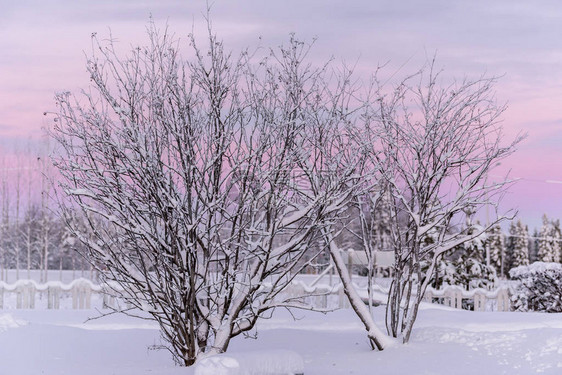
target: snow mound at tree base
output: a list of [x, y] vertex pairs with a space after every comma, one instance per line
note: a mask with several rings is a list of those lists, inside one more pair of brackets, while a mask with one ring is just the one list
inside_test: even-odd
[[13, 328], [17, 328], [19, 327], [27, 324], [25, 321], [19, 320], [14, 319], [11, 314], [1, 314], [0, 317], [0, 332], [5, 331], [8, 329]]
[[253, 352], [221, 354], [206, 358], [197, 363], [195, 369], [195, 375], [295, 375], [304, 374], [304, 362], [302, 357], [295, 352], [287, 350], [271, 350], [267, 351], [253, 351]]

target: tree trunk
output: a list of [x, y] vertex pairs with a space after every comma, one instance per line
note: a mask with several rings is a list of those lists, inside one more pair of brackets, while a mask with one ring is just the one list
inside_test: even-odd
[[334, 264], [342, 282], [344, 292], [348, 298], [351, 306], [365, 327], [372, 349], [382, 350], [395, 342], [383, 332], [375, 323], [369, 310], [358, 294], [351, 282], [351, 279], [344, 262], [339, 248], [331, 238], [328, 238], [331, 256], [334, 262]]

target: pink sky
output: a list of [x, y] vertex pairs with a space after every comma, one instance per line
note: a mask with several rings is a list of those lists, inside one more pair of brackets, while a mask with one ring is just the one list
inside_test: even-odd
[[[562, 3], [555, 1], [502, 0], [498, 1], [403, 1], [361, 0], [352, 2], [323, 0], [301, 1], [292, 0], [273, 2], [252, 0], [236, 1], [216, 0], [213, 4], [213, 20], [216, 31], [234, 48], [255, 44], [262, 35], [262, 45], [279, 45], [292, 32], [305, 39], [319, 38], [312, 58], [322, 61], [331, 56], [357, 65], [357, 73], [367, 75], [378, 65], [388, 62], [386, 72], [396, 72], [397, 77], [414, 71], [430, 56], [437, 54], [438, 63], [449, 77], [477, 77], [483, 74], [501, 76], [497, 88], [498, 101], [507, 102], [509, 107], [504, 116], [505, 133], [511, 137], [520, 132], [529, 134], [517, 153], [498, 167], [498, 174], [511, 169], [511, 177], [523, 178], [506, 197], [503, 206], [518, 208], [522, 219], [531, 227], [538, 226], [543, 212], [554, 218], [562, 218], [562, 184], [545, 182], [551, 180], [562, 181], [562, 43]], [[0, 19], [0, 142], [4, 148], [32, 136], [37, 137], [45, 124], [44, 111], [54, 111], [53, 93], [59, 90], [76, 90], [89, 84], [84, 65], [84, 52], [88, 52], [92, 31], [106, 37], [110, 27], [114, 36], [126, 46], [143, 40], [145, 26], [150, 13], [158, 24], [167, 21], [179, 38], [190, 32], [193, 20], [200, 31], [205, 1], [166, 0], [160, 1], [119, 1], [101, 0], [63, 1], [21, 0], [4, 3]]]

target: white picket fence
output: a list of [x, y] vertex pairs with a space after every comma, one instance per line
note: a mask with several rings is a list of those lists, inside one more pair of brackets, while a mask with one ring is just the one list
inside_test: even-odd
[[437, 290], [432, 288], [428, 288], [425, 293], [423, 301], [433, 303], [438, 303], [443, 305], [460, 309], [470, 307], [471, 310], [478, 311], [511, 311], [510, 289], [506, 286], [502, 286], [494, 290], [490, 291], [483, 289], [476, 289], [468, 291], [461, 287], [457, 286], [447, 286], [443, 289]]
[[[111, 290], [107, 285], [97, 285], [86, 279], [78, 279], [66, 284], [56, 281], [51, 281], [43, 284], [30, 280], [20, 280], [10, 284], [0, 281], [0, 309], [59, 309], [64, 308], [81, 309], [117, 307], [117, 299], [107, 292]], [[479, 289], [467, 291], [457, 286], [448, 286], [441, 290], [430, 288], [425, 293], [423, 301], [433, 303], [437, 303], [455, 308], [471, 309], [477, 311], [510, 311], [510, 292], [506, 286], [490, 291]], [[349, 304], [341, 283], [333, 285], [323, 284], [308, 285], [305, 280], [294, 280], [280, 296], [287, 299], [296, 299], [320, 309], [329, 309], [348, 308]], [[373, 285], [373, 304], [386, 304], [388, 290], [378, 285]], [[366, 285], [355, 285], [364, 302], [368, 300]]]
[[[97, 285], [86, 279], [77, 279], [67, 284], [57, 281], [50, 281], [46, 283], [38, 283], [33, 280], [19, 280], [11, 284], [0, 282], [0, 309], [7, 309], [13, 308], [20, 309], [33, 309], [37, 308], [58, 309], [65, 307], [75, 309], [90, 309], [92, 306], [92, 298], [95, 294], [104, 305], [107, 297], [103, 286]], [[63, 305], [67, 301], [71, 301], [70, 305]]]
[[[437, 290], [430, 287], [425, 291], [423, 302], [434, 303], [460, 309], [468, 309], [476, 311], [511, 311], [510, 292], [508, 286], [502, 286], [494, 290], [489, 291], [482, 289], [478, 289], [467, 291], [463, 288], [458, 286], [446, 286], [442, 289]], [[349, 308], [348, 300], [344, 294], [342, 283], [333, 286], [321, 284], [317, 284], [313, 286], [307, 285], [301, 281], [293, 281], [285, 292], [285, 296], [295, 298], [305, 295], [304, 302], [318, 308], [326, 309]], [[373, 285], [373, 301], [375, 305], [380, 304], [385, 304], [388, 296], [388, 290], [378, 285]], [[363, 300], [367, 303], [368, 299], [367, 288], [364, 286], [355, 286]]]

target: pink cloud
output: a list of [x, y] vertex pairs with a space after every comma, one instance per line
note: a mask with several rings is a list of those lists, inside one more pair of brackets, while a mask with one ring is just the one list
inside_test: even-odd
[[[562, 70], [558, 67], [562, 52], [561, 33], [562, 4], [554, 2], [537, 5], [521, 0], [502, 0], [489, 4], [485, 2], [452, 2], [445, 4], [435, 0], [424, 2], [375, 2], [364, 0], [352, 3], [315, 0], [305, 2], [293, 0], [273, 3], [244, 0], [234, 3], [220, 1], [213, 4], [213, 24], [233, 49], [256, 43], [258, 36], [263, 36], [263, 46], [279, 45], [291, 31], [308, 40], [319, 37], [311, 58], [320, 62], [332, 55], [357, 66], [357, 71], [365, 77], [379, 65], [387, 63], [387, 70], [399, 77], [413, 71], [436, 52], [438, 60], [448, 77], [477, 77], [483, 74], [501, 76], [497, 84], [498, 100], [509, 104], [503, 123], [506, 135], [511, 138], [522, 131], [530, 135], [516, 154], [503, 162], [498, 171], [512, 169], [512, 176], [527, 178], [512, 189], [504, 204], [518, 206], [524, 221], [539, 222], [543, 212], [557, 218], [562, 210], [562, 186], [533, 180], [561, 179], [562, 141]], [[201, 15], [205, 10], [204, 3], [167, 0], [159, 2], [115, 2], [107, 0], [89, 0], [80, 2], [25, 0], [7, 4], [0, 17], [0, 135], [3, 140], [39, 134], [44, 122], [43, 112], [54, 110], [53, 93], [63, 89], [75, 90], [88, 85], [83, 52], [90, 50], [90, 33], [107, 36], [109, 27], [126, 48], [132, 43], [143, 40], [145, 25], [151, 12], [156, 22], [164, 24], [168, 19], [173, 31], [182, 38], [189, 32], [194, 18], [198, 25], [195, 30], [202, 33]]]

